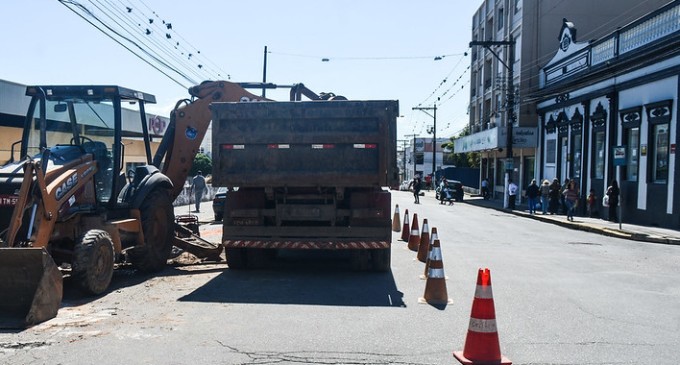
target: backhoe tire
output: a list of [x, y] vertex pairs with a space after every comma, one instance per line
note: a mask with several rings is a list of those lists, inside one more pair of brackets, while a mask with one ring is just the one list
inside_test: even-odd
[[113, 273], [115, 256], [113, 243], [109, 234], [102, 230], [92, 229], [80, 238], [74, 249], [74, 255], [72, 263], [72, 276], [76, 283], [84, 292], [94, 295], [98, 295], [106, 291], [110, 284]]
[[152, 191], [140, 206], [142, 229], [145, 241], [142, 246], [136, 246], [129, 250], [129, 258], [135, 268], [143, 272], [156, 272], [162, 270], [165, 266], [170, 256], [172, 245], [172, 240], [174, 233], [174, 213], [172, 203], [166, 191], [161, 189]]

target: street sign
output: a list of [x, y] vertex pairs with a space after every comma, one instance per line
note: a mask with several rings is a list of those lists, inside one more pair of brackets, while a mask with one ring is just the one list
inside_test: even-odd
[[506, 159], [505, 160], [505, 170], [513, 170], [514, 168], [514, 159], [510, 158]]
[[614, 165], [617, 166], [625, 166], [626, 164], [626, 146], [617, 146], [613, 147], [613, 155]]

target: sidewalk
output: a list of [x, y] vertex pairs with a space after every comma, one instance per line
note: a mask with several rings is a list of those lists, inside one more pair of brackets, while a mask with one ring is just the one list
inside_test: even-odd
[[566, 215], [544, 215], [540, 212], [534, 215], [530, 215], [527, 209], [526, 202], [518, 205], [518, 209], [512, 211], [503, 208], [503, 199], [485, 200], [478, 196], [470, 195], [466, 194], [464, 198], [465, 203], [482, 207], [489, 208], [527, 218], [554, 224], [573, 229], [581, 230], [619, 238], [646, 242], [668, 244], [680, 245], [680, 231], [664, 228], [637, 225], [625, 223], [620, 224], [622, 229], [619, 229], [619, 224], [598, 218], [591, 218], [579, 216], [575, 216], [573, 221], [567, 221]]

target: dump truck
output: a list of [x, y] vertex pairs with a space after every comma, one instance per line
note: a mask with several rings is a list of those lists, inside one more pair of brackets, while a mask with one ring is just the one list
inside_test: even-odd
[[396, 119], [399, 114], [398, 101], [315, 100], [311, 101], [235, 103], [217, 102], [211, 104], [212, 120], [213, 185], [230, 187], [223, 214], [223, 243], [229, 267], [234, 269], [257, 268], [278, 250], [349, 250], [352, 266], [359, 270], [386, 271], [390, 269], [391, 251], [391, 196], [387, 187], [398, 185], [398, 169], [396, 165]]

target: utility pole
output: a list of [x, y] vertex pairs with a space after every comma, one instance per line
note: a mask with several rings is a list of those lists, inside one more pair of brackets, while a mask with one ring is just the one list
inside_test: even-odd
[[266, 84], [267, 61], [267, 46], [264, 46], [264, 53], [263, 72], [263, 81], [262, 79], [263, 84], [262, 91], [262, 95], [261, 95], [264, 99], [266, 96], [266, 89], [264, 85], [265, 84]]
[[[508, 91], [506, 92], [508, 108], [507, 106], [506, 137], [505, 185], [504, 204], [504, 208], [508, 208], [508, 187], [510, 175], [514, 169], [513, 162], [513, 129], [516, 119], [514, 111], [515, 107], [514, 82], [514, 71], [513, 67], [514, 63], [515, 43], [514, 37], [510, 34], [507, 41], [473, 41], [469, 43], [469, 47], [477, 46], [481, 46], [489, 50], [498, 61], [506, 68], [508, 76]], [[510, 65], [506, 64], [491, 47], [494, 46], [508, 46], [508, 60]]]
[[[430, 129], [428, 129], [428, 133], [433, 133], [432, 148], [432, 158], [433, 156], [432, 165], [432, 180], [433, 178], [432, 184], [434, 184], [435, 173], [436, 169], [436, 114], [437, 108], [436, 103], [431, 107], [413, 107], [412, 110], [418, 110], [422, 111], [429, 116], [433, 118], [433, 127]], [[427, 111], [433, 110], [433, 115]]]

